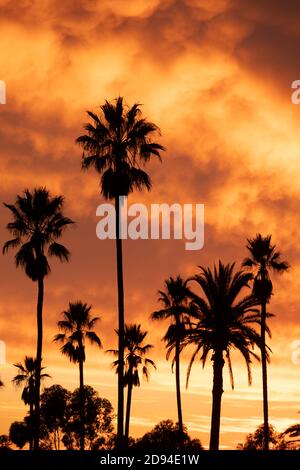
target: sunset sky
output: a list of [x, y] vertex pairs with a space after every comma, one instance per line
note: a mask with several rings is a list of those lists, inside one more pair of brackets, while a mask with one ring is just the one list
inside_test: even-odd
[[[64, 235], [64, 243], [73, 253], [69, 265], [51, 261], [52, 272], [46, 281], [45, 309], [44, 364], [52, 377], [44, 385], [59, 383], [71, 390], [78, 386], [78, 369], [64, 358], [52, 341], [60, 314], [71, 301], [80, 300], [93, 305], [93, 312], [102, 318], [96, 332], [101, 336], [105, 350], [116, 346], [117, 303], [114, 241], [101, 241], [96, 238], [96, 207], [102, 202], [97, 173], [81, 171], [81, 151], [74, 143], [86, 121], [86, 109], [94, 110], [107, 99], [124, 96], [128, 104], [142, 103], [143, 113], [162, 129], [161, 143], [167, 148], [162, 163], [155, 159], [147, 167], [153, 182], [152, 193], [133, 194], [128, 203], [205, 203], [205, 245], [201, 251], [185, 251], [184, 241], [124, 241], [125, 311], [127, 322], [140, 322], [149, 332], [149, 342], [155, 345], [153, 356], [158, 368], [149, 381], [133, 392], [131, 434], [139, 437], [162, 419], [176, 419], [175, 380], [160, 340], [168, 324], [153, 324], [148, 317], [157, 307], [157, 291], [169, 275], [193, 276], [198, 265], [211, 265], [220, 259], [240, 263], [246, 255], [246, 239], [258, 233], [270, 234], [291, 266], [288, 273], [274, 279], [274, 293], [269, 310], [277, 316], [270, 323], [273, 334], [270, 344], [273, 351], [269, 374], [270, 422], [280, 431], [300, 420], [300, 365], [291, 364], [292, 342], [300, 337], [299, 305], [300, 297], [299, 181], [300, 175], [300, 107], [291, 103], [291, 83], [300, 77], [300, 2], [296, 0], [118, 0], [21, 0], [0, 0], [0, 79], [7, 83], [7, 105], [0, 105], [0, 148], [1, 202], [14, 202], [16, 195], [26, 188], [45, 185], [53, 194], [64, 193], [66, 214], [78, 223]], [[10, 382], [16, 371], [12, 364], [35, 352], [36, 332], [36, 285], [14, 266], [13, 253], [1, 257], [0, 310], [0, 340], [5, 341], [7, 349], [6, 365], [0, 365], [0, 376], [6, 386], [0, 393], [0, 434], [7, 433], [11, 421], [23, 419], [27, 409], [20, 400], [21, 393]], [[262, 422], [261, 371], [258, 364], [253, 364], [253, 386], [248, 388], [246, 369], [239, 357], [234, 355], [235, 390], [231, 391], [226, 368], [221, 423], [221, 448], [233, 448]], [[199, 437], [206, 447], [209, 441], [212, 378], [211, 361], [204, 370], [197, 362], [192, 371], [189, 389], [185, 390], [185, 377], [190, 351], [185, 352], [182, 362], [182, 388], [184, 421], [193, 437]], [[111, 400], [116, 410], [117, 378], [110, 366], [111, 357], [88, 346], [84, 381], [96, 388], [100, 395]], [[10, 237], [5, 228], [10, 213], [0, 204], [0, 245]]]

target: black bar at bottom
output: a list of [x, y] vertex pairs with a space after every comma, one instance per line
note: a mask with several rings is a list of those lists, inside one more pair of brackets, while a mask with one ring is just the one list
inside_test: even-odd
[[241, 470], [241, 465], [251, 466], [255, 470], [274, 464], [279, 465], [283, 468], [291, 468], [293, 465], [295, 469], [300, 467], [300, 451], [254, 451], [250, 452], [244, 451], [223, 451], [215, 452], [203, 451], [199, 453], [192, 453], [188, 454], [175, 452], [166, 454], [146, 454], [125, 452], [122, 454], [114, 452], [94, 451], [42, 451], [38, 452], [20, 451], [0, 451], [0, 466], [1, 470], [8, 470], [16, 468], [20, 469], [37, 468], [43, 470], [47, 468], [54, 470], [65, 470], [70, 468], [75, 469], [79, 468], [86, 469], [103, 469], [107, 468], [114, 469], [143, 469], [147, 470], [148, 466], [159, 468], [175, 468], [188, 467], [192, 470], [194, 468], [201, 468], [201, 470], [216, 468], [220, 470], [230, 468], [230, 470], [237, 468]]

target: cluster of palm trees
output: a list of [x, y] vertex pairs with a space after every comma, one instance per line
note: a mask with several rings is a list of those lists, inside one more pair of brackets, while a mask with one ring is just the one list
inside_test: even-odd
[[[190, 360], [187, 372], [187, 386], [193, 364], [198, 356], [204, 367], [210, 352], [213, 365], [212, 409], [211, 418], [210, 450], [219, 450], [221, 403], [223, 391], [223, 369], [226, 361], [228, 365], [232, 389], [234, 382], [231, 358], [231, 350], [239, 351], [244, 359], [247, 367], [249, 386], [251, 382], [251, 364], [253, 359], [261, 360], [255, 350], [256, 346], [261, 352], [263, 384], [264, 438], [264, 449], [269, 450], [269, 440], [267, 377], [267, 362], [269, 355], [265, 335], [270, 332], [265, 320], [272, 315], [266, 312], [266, 308], [273, 291], [270, 270], [282, 272], [288, 269], [288, 264], [281, 260], [281, 255], [271, 243], [271, 236], [263, 237], [259, 234], [255, 238], [248, 240], [247, 246], [250, 256], [245, 259], [240, 270], [234, 272], [235, 262], [224, 265], [221, 261], [212, 269], [199, 266], [200, 272], [185, 281], [179, 276], [165, 280], [165, 291], [159, 291], [159, 299], [165, 308], [152, 313], [153, 320], [171, 318], [171, 323], [164, 337], [167, 348], [167, 358], [174, 352], [172, 367], [175, 363], [176, 373], [176, 388], [179, 430], [183, 433], [183, 423], [180, 390], [180, 353], [185, 347], [194, 345], [195, 349]], [[245, 268], [249, 268], [253, 272], [247, 272]], [[256, 326], [260, 326], [260, 332], [257, 331]], [[248, 294], [244, 293], [248, 288]]]
[[[166, 280], [164, 289], [158, 293], [163, 308], [151, 314], [154, 320], [170, 319], [171, 323], [164, 337], [167, 349], [167, 358], [174, 353], [172, 364], [175, 368], [178, 426], [183, 435], [183, 422], [180, 389], [180, 353], [186, 346], [194, 345], [195, 349], [188, 368], [187, 381], [193, 364], [198, 356], [204, 365], [211, 352], [214, 372], [210, 448], [215, 451], [219, 446], [221, 400], [223, 389], [223, 368], [226, 360], [233, 385], [230, 349], [238, 349], [246, 361], [250, 383], [251, 379], [251, 358], [260, 359], [253, 348], [260, 348], [263, 376], [264, 429], [264, 447], [268, 448], [268, 428], [267, 366], [268, 354], [265, 337], [269, 330], [266, 324], [268, 315], [266, 307], [272, 294], [271, 270], [282, 272], [288, 268], [271, 242], [271, 236], [258, 236], [248, 241], [249, 256], [245, 261], [241, 270], [234, 272], [234, 263], [225, 265], [220, 262], [213, 270], [200, 266], [200, 272], [190, 279], [184, 280], [179, 276]], [[122, 245], [119, 197], [126, 196], [135, 190], [151, 189], [151, 179], [141, 166], [146, 164], [152, 156], [160, 158], [164, 147], [152, 139], [161, 132], [155, 124], [142, 117], [140, 105], [127, 106], [123, 98], [119, 98], [112, 102], [105, 101], [98, 114], [88, 111], [89, 121], [84, 127], [85, 133], [75, 141], [83, 148], [82, 169], [94, 168], [99, 175], [102, 197], [115, 200], [118, 307], [118, 349], [109, 351], [118, 356], [114, 364], [118, 377], [117, 448], [122, 448], [128, 444], [132, 388], [140, 384], [139, 369], [147, 379], [149, 374], [148, 366], [155, 368], [154, 362], [146, 356], [153, 346], [144, 342], [148, 332], [142, 330], [141, 325], [125, 324]], [[52, 196], [47, 189], [41, 187], [18, 195], [14, 204], [5, 204], [13, 217], [6, 227], [13, 237], [3, 245], [3, 254], [11, 248], [16, 250], [15, 259], [16, 265], [24, 269], [27, 276], [37, 284], [37, 345], [35, 358], [25, 358], [25, 365], [17, 364], [19, 372], [14, 383], [22, 383], [27, 376], [31, 421], [33, 429], [32, 449], [39, 450], [40, 422], [40, 395], [42, 374], [44, 286], [46, 277], [50, 272], [50, 258], [54, 256], [63, 262], [69, 260], [70, 251], [59, 242], [65, 230], [75, 222], [63, 214], [64, 200], [62, 196]], [[91, 316], [91, 307], [80, 301], [70, 303], [58, 325], [60, 331], [53, 340], [62, 343], [61, 352], [79, 366], [81, 404], [80, 409], [81, 428], [80, 448], [84, 450], [84, 407], [83, 392], [84, 388], [83, 365], [85, 358], [85, 339], [101, 348], [101, 340], [93, 329], [99, 318]], [[124, 421], [124, 390], [127, 386], [126, 418]], [[243, 292], [251, 284], [253, 289], [243, 296]], [[257, 333], [256, 326], [260, 326], [261, 331]]]

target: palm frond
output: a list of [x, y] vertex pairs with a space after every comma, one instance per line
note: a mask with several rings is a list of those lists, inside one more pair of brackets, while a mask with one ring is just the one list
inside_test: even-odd
[[91, 344], [97, 344], [101, 349], [102, 345], [101, 341], [99, 337], [95, 332], [91, 331], [87, 331], [85, 334], [88, 339], [90, 340]]
[[63, 245], [56, 242], [52, 242], [49, 246], [48, 251], [49, 256], [54, 256], [60, 259], [60, 261], [69, 261], [70, 255], [70, 253], [68, 249]]

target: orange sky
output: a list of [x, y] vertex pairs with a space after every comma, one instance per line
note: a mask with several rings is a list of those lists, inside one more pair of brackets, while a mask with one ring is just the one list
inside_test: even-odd
[[[133, 392], [132, 433], [138, 437], [161, 419], [176, 418], [174, 379], [160, 342], [165, 326], [149, 323], [149, 314], [157, 307], [156, 293], [168, 275], [192, 275], [198, 264], [210, 264], [219, 259], [240, 262], [245, 255], [245, 240], [256, 233], [271, 234], [292, 267], [288, 273], [274, 281], [275, 294], [270, 309], [277, 316], [272, 321], [272, 363], [269, 369], [270, 421], [280, 430], [298, 421], [300, 386], [300, 367], [291, 363], [291, 342], [300, 337], [297, 313], [300, 289], [299, 192], [300, 107], [291, 104], [291, 82], [300, 78], [299, 36], [300, 6], [299, 1], [267, 0], [65, 0], [21, 1], [0, 0], [0, 79], [7, 81], [7, 104], [0, 107], [0, 145], [1, 201], [12, 202], [24, 188], [45, 185], [54, 193], [63, 193], [66, 198], [65, 212], [78, 222], [76, 228], [66, 234], [64, 241], [73, 254], [69, 266], [52, 262], [52, 275], [46, 280], [44, 360], [51, 377], [45, 384], [60, 383], [72, 390], [78, 383], [78, 369], [66, 361], [51, 342], [59, 315], [69, 302], [79, 298], [92, 305], [102, 319], [98, 331], [106, 349], [115, 345], [116, 309], [115, 251], [114, 241], [101, 241], [96, 238], [96, 207], [100, 202], [97, 175], [80, 171], [80, 149], [74, 145], [74, 139], [81, 133], [86, 109], [94, 109], [105, 100], [124, 95], [128, 103], [141, 102], [145, 114], [162, 128], [162, 142], [167, 148], [162, 164], [154, 161], [148, 166], [153, 182], [152, 193], [130, 196], [130, 202], [205, 203], [205, 246], [201, 252], [185, 251], [182, 241], [125, 241], [124, 260], [127, 321], [141, 321], [149, 331], [149, 341], [156, 346], [153, 355], [159, 367], [149, 381]], [[10, 255], [1, 258], [0, 337], [7, 344], [7, 364], [0, 366], [0, 375], [7, 387], [0, 394], [0, 433], [6, 433], [10, 422], [23, 417], [26, 410], [10, 381], [15, 371], [12, 364], [35, 352], [35, 310], [36, 286], [17, 270]], [[221, 427], [221, 446], [232, 449], [262, 422], [260, 367], [253, 366], [254, 384], [248, 389], [245, 369], [237, 356], [234, 362], [236, 388], [231, 392], [226, 371]], [[209, 362], [205, 371], [197, 364], [193, 370], [189, 390], [183, 390], [184, 420], [193, 436], [208, 444], [211, 400], [211, 366]], [[85, 379], [116, 406], [116, 378], [110, 367], [110, 357], [88, 348]], [[8, 238], [4, 227], [10, 214], [0, 206], [0, 244]], [[182, 378], [184, 383], [188, 354], [183, 360]]]

